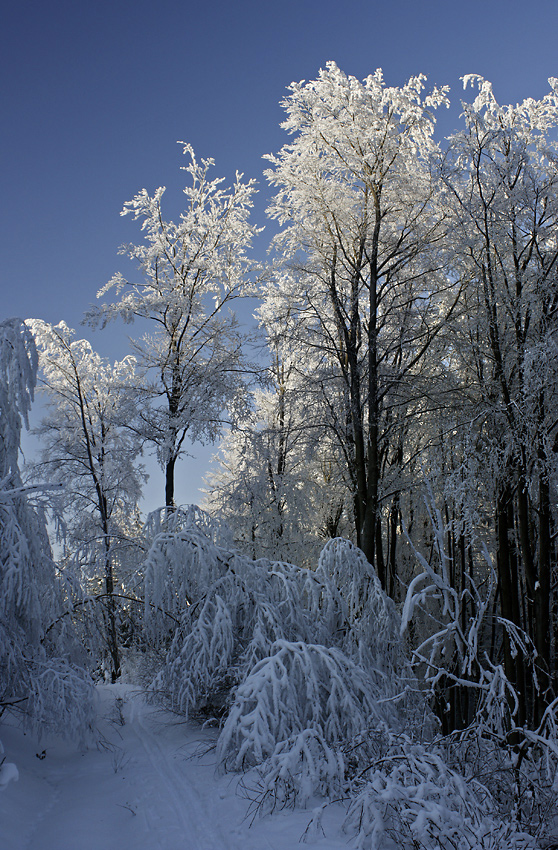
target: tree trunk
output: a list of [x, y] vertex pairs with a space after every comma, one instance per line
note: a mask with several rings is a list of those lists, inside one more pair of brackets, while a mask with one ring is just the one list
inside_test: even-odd
[[538, 578], [535, 588], [535, 644], [538, 655], [538, 665], [537, 674], [539, 682], [539, 698], [537, 702], [536, 720], [540, 721], [545, 708], [551, 700], [551, 679], [550, 675], [551, 667], [550, 616], [551, 596], [551, 570], [552, 566], [551, 549], [551, 520], [549, 482], [546, 472], [546, 467], [542, 467], [540, 475], [539, 486], [539, 500], [538, 523], [539, 527], [538, 554]]
[[176, 458], [172, 457], [167, 460], [165, 467], [165, 505], [167, 509], [172, 510], [176, 507], [174, 498], [175, 486], [175, 468]]
[[389, 596], [393, 599], [399, 596], [398, 589], [396, 585], [396, 571], [397, 532], [401, 521], [400, 500], [400, 496], [398, 492], [393, 498], [389, 516], [388, 548], [387, 571], [387, 591]]
[[367, 471], [367, 483], [366, 504], [362, 526], [362, 550], [371, 564], [382, 570], [382, 574], [379, 578], [385, 590], [386, 585], [384, 565], [378, 563], [376, 558], [377, 552], [376, 537], [378, 525], [378, 493], [380, 473], [379, 443], [379, 405], [378, 382], [377, 321], [377, 274], [374, 261], [370, 268], [369, 300], [370, 310], [368, 336], [368, 380], [367, 395], [368, 417]]
[[114, 579], [110, 548], [110, 539], [107, 532], [104, 537], [105, 555], [105, 588], [107, 596], [107, 640], [108, 650], [111, 662], [111, 680], [113, 684], [119, 677], [121, 673], [121, 667], [117, 633], [115, 608], [114, 593]]
[[[500, 592], [500, 608], [502, 617], [521, 628], [519, 620], [519, 604], [517, 580], [517, 569], [513, 562], [516, 555], [511, 551], [510, 540], [510, 533], [513, 529], [513, 524], [510, 525], [510, 510], [513, 510], [511, 490], [507, 485], [503, 485], [497, 496], [497, 511], [496, 520], [498, 547], [497, 556], [498, 575]], [[519, 699], [519, 715], [516, 720], [519, 725], [523, 725], [525, 721], [526, 711], [524, 671], [523, 659], [519, 653], [514, 654], [509, 634], [505, 626], [503, 632], [504, 668], [506, 676], [510, 682], [517, 690]]]

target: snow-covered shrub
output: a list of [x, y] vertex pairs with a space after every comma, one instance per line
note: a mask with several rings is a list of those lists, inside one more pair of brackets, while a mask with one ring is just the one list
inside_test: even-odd
[[196, 505], [189, 504], [171, 508], [161, 507], [149, 513], [144, 523], [144, 534], [149, 544], [161, 533], [176, 534], [187, 528], [191, 529], [196, 528], [215, 545], [230, 548], [232, 544], [232, 536], [226, 525], [215, 520], [207, 513]]
[[276, 745], [308, 729], [316, 731], [328, 745], [340, 744], [369, 726], [387, 720], [380, 701], [384, 693], [383, 682], [375, 682], [370, 673], [357, 666], [338, 649], [298, 642], [279, 641], [272, 647], [270, 656], [261, 660], [250, 672], [244, 682], [236, 689], [234, 701], [218, 742], [218, 756], [221, 761], [238, 770], [261, 763], [275, 752]]
[[[189, 571], [193, 561], [206, 555], [208, 563], [203, 568], [207, 575], [216, 564], [213, 576], [226, 567], [226, 572], [208, 585], [207, 590], [185, 607], [169, 648], [164, 665], [153, 683], [153, 689], [167, 697], [173, 707], [187, 716], [211, 712], [221, 715], [232, 687], [242, 681], [254, 664], [268, 655], [272, 644], [279, 639], [296, 639], [307, 636], [309, 625], [302, 609], [295, 604], [301, 594], [287, 565], [286, 574], [279, 570], [280, 565], [251, 561], [231, 553], [225, 553], [206, 540], [194, 556], [193, 535], [188, 541], [182, 540], [185, 566], [183, 581], [188, 593], [200, 594], [199, 573], [190, 576]], [[147, 605], [154, 598], [146, 595]]]
[[165, 694], [176, 709], [188, 715], [205, 712], [211, 706], [223, 709], [230, 689], [243, 682], [254, 666], [276, 652], [274, 646], [278, 640], [340, 650], [351, 671], [356, 663], [383, 697], [393, 698], [404, 684], [401, 674], [403, 667], [399, 643], [399, 621], [392, 602], [387, 599], [361, 552], [345, 540], [330, 541], [316, 571], [264, 559], [254, 561], [216, 544], [214, 527], [207, 528], [201, 511], [182, 519], [177, 531], [156, 533], [145, 566], [145, 608], [146, 636], [151, 645], [169, 647], [165, 661], [153, 689]]
[[152, 512], [146, 520], [145, 534], [150, 546], [143, 568], [145, 605], [144, 620], [145, 636], [151, 645], [163, 645], [168, 642], [173, 621], [179, 620], [190, 604], [195, 601], [219, 578], [227, 571], [229, 552], [219, 547], [216, 541], [222, 537], [213, 520], [196, 506], [189, 506], [169, 512], [165, 508]]
[[534, 730], [524, 727], [520, 730], [511, 727], [507, 743], [499, 734], [491, 734], [482, 717], [466, 729], [445, 737], [441, 742], [446, 762], [454, 769], [468, 778], [473, 777], [488, 790], [500, 817], [546, 844], [556, 840], [558, 829], [558, 783], [556, 779], [558, 775], [558, 699], [547, 709], [538, 727]]
[[[498, 614], [497, 601], [498, 580], [495, 565], [486, 547], [469, 530], [472, 565], [461, 588], [451, 581], [452, 562], [447, 543], [452, 524], [445, 523], [436, 504], [432, 488], [427, 484], [426, 506], [432, 533], [432, 550], [428, 558], [411, 545], [419, 568], [409, 585], [402, 613], [402, 633], [408, 629], [414, 638], [413, 656], [415, 671], [421, 677], [449, 732], [443, 740], [446, 764], [457, 773], [481, 782], [493, 804], [490, 838], [482, 837], [485, 821], [471, 829], [476, 837], [469, 844], [463, 836], [458, 847], [516, 847], [532, 846], [521, 831], [538, 838], [556, 831], [556, 819], [553, 814], [558, 794], [555, 778], [558, 774], [558, 701], [547, 706], [537, 728], [530, 728], [525, 719], [528, 694], [516, 687], [506, 673], [504, 660], [493, 648], [507, 643], [513, 658], [520, 658], [526, 679], [537, 692], [537, 653], [532, 641], [523, 629]], [[457, 708], [452, 715], [452, 701]], [[499, 819], [510, 825], [502, 827]]]
[[320, 556], [316, 574], [326, 580], [330, 588], [330, 592], [339, 601], [338, 622], [329, 624], [332, 633], [340, 632], [342, 636], [340, 645], [351, 658], [365, 666], [370, 665], [387, 673], [400, 672], [403, 661], [400, 636], [401, 622], [394, 603], [383, 590], [377, 576], [361, 550], [349, 541], [337, 537], [326, 544]]
[[471, 554], [482, 568], [478, 576], [472, 568], [464, 579], [464, 587], [457, 587], [452, 577], [452, 560], [447, 541], [452, 529], [442, 518], [431, 487], [427, 481], [425, 503], [432, 533], [432, 550], [429, 559], [408, 541], [419, 567], [408, 586], [401, 617], [401, 633], [412, 632], [414, 638], [412, 652], [414, 668], [428, 689], [433, 703], [438, 703], [438, 710], [443, 720], [451, 700], [457, 694], [466, 694], [467, 706], [445, 731], [467, 726], [472, 720], [481, 735], [496, 736], [504, 746], [518, 719], [519, 699], [502, 666], [490, 649], [490, 641], [509, 641], [513, 655], [520, 654], [536, 685], [536, 674], [533, 664], [537, 653], [525, 632], [509, 621], [494, 614], [498, 584], [497, 573], [487, 547], [470, 534]]
[[467, 780], [448, 766], [439, 750], [412, 741], [407, 735], [389, 736], [385, 754], [371, 763], [356, 782], [343, 829], [356, 837], [356, 847], [360, 850], [380, 850], [415, 847], [425, 850], [491, 850], [536, 848], [537, 844], [533, 838], [516, 830], [512, 824], [499, 819], [491, 796], [485, 787], [473, 779]]
[[40, 735], [47, 731], [63, 731], [65, 735], [81, 744], [85, 742], [92, 731], [94, 714], [92, 710], [94, 699], [90, 677], [83, 669], [70, 664], [65, 659], [49, 658], [45, 660], [37, 660], [32, 667], [29, 683], [28, 710], [34, 719]]
[[17, 781], [19, 777], [19, 773], [15, 764], [6, 761], [6, 758], [3, 756], [4, 750], [1, 740], [0, 743], [0, 791], [5, 789], [11, 781]]
[[346, 793], [346, 766], [342, 751], [338, 747], [330, 746], [318, 730], [311, 728], [307, 728], [278, 743], [269, 758], [265, 760], [258, 769], [259, 778], [255, 792], [256, 809], [261, 814], [266, 814], [278, 807], [294, 806], [305, 807], [316, 796], [330, 798], [333, 793]]
[[[145, 613], [149, 639], [155, 646], [168, 646], [165, 661], [151, 686], [152, 693], [164, 697], [178, 712], [191, 717], [218, 718], [223, 725], [218, 743], [218, 760], [224, 768], [242, 771], [256, 766], [260, 777], [257, 794], [263, 811], [269, 804], [306, 804], [314, 794], [337, 795], [349, 776], [370, 754], [362, 742], [370, 730], [410, 728], [408, 711], [413, 703], [409, 674], [400, 642], [400, 621], [393, 602], [387, 598], [363, 553], [346, 540], [328, 541], [315, 571], [265, 559], [253, 561], [217, 543], [213, 527], [206, 528], [202, 515], [190, 514], [175, 531], [161, 530], [153, 539], [145, 570]], [[414, 722], [417, 727], [425, 714], [424, 707]], [[347, 751], [358, 748], [359, 758]]]
[[231, 670], [234, 648], [233, 627], [230, 611], [221, 596], [207, 597], [200, 605], [200, 611], [189, 631], [177, 630], [166, 664], [153, 683], [154, 690], [168, 694], [173, 708], [186, 716], [208, 711], [219, 712], [231, 686]]

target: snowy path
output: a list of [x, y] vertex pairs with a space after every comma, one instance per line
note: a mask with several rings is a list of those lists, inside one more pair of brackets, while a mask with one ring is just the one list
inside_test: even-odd
[[[24, 737], [14, 730], [2, 733], [6, 750], [19, 766], [20, 780], [5, 791], [0, 799], [0, 850], [138, 850], [246, 850], [248, 845], [244, 829], [230, 830], [231, 800], [221, 789], [226, 778], [215, 778], [211, 758], [188, 758], [199, 747], [200, 730], [177, 722], [172, 716], [153, 711], [132, 688], [124, 686], [100, 688], [99, 727], [102, 745], [84, 752], [77, 752], [60, 741], [42, 741], [40, 746]], [[38, 758], [45, 747], [44, 759]], [[240, 815], [243, 801], [238, 801]]]
[[[272, 817], [257, 821], [251, 829], [246, 818], [247, 801], [236, 794], [236, 777], [215, 775], [214, 751], [206, 751], [216, 736], [146, 704], [138, 691], [129, 685], [101, 686], [98, 719], [100, 744], [81, 753], [55, 737], [38, 743], [15, 728], [3, 725], [0, 733], [8, 759], [16, 762], [21, 778], [0, 794], [0, 850], [296, 850], [309, 818], [309, 812], [280, 812]], [[331, 823], [330, 837], [317, 840], [317, 850], [343, 850], [349, 846], [345, 837], [339, 837], [338, 823]], [[198, 756], [205, 747], [206, 756]]]
[[140, 745], [140, 750], [146, 755], [148, 763], [147, 774], [151, 774], [150, 794], [143, 800], [141, 811], [148, 831], [161, 836], [161, 850], [170, 850], [182, 846], [195, 848], [202, 847], [212, 850], [221, 850], [225, 845], [224, 835], [213, 826], [213, 813], [209, 812], [201, 795], [176, 764], [176, 752], [163, 745], [160, 739], [149, 728], [150, 724], [143, 705], [137, 702], [132, 703], [131, 725]]

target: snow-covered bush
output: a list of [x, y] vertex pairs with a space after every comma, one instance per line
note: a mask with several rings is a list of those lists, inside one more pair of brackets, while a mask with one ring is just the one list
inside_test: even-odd
[[65, 659], [50, 658], [36, 661], [31, 670], [28, 700], [28, 710], [32, 717], [40, 718], [40, 735], [46, 730], [62, 732], [82, 743], [87, 739], [87, 735], [90, 731], [93, 718], [92, 706], [94, 699], [90, 677], [83, 669], [68, 663]]
[[173, 623], [183, 615], [189, 605], [200, 597], [227, 569], [227, 551], [217, 546], [226, 535], [209, 516], [195, 506], [187, 506], [171, 511], [165, 508], [150, 513], [146, 521], [144, 535], [150, 547], [143, 567], [145, 604], [144, 621], [145, 636], [151, 645], [163, 645], [169, 643], [169, 632]]
[[351, 671], [357, 664], [383, 697], [394, 697], [402, 683], [403, 661], [399, 645], [399, 620], [392, 602], [387, 599], [361, 552], [346, 541], [334, 540], [327, 545], [316, 571], [264, 559], [253, 561], [217, 543], [215, 530], [199, 511], [183, 516], [176, 531], [161, 530], [153, 539], [145, 566], [145, 609], [146, 635], [151, 645], [169, 647], [165, 663], [153, 687], [167, 696], [175, 708], [188, 716], [212, 708], [221, 712], [233, 687], [244, 682], [256, 664], [275, 654], [274, 646], [278, 640], [339, 650]]
[[307, 730], [313, 730], [320, 735], [326, 745], [339, 745], [368, 727], [388, 719], [380, 701], [385, 693], [384, 681], [375, 681], [371, 673], [360, 668], [335, 647], [278, 641], [271, 649], [270, 656], [261, 660], [250, 672], [244, 681], [236, 690], [233, 704], [219, 739], [218, 754], [220, 760], [239, 770], [260, 763], [276, 752], [276, 746]]
[[187, 528], [192, 529], [198, 529], [201, 534], [215, 544], [226, 547], [232, 545], [232, 539], [231, 534], [226, 525], [216, 521], [207, 513], [195, 505], [190, 504], [171, 508], [161, 507], [149, 513], [144, 523], [144, 534], [147, 541], [151, 544], [160, 533], [176, 534]]
[[[527, 633], [516, 624], [498, 614], [498, 580], [496, 566], [486, 546], [469, 530], [471, 566], [461, 587], [451, 580], [452, 558], [448, 548], [448, 540], [452, 532], [451, 520], [444, 522], [431, 486], [427, 483], [425, 502], [432, 535], [431, 551], [428, 558], [409, 543], [416, 559], [418, 568], [409, 585], [403, 607], [401, 631], [412, 633], [414, 669], [446, 724], [447, 735], [443, 738], [445, 763], [456, 773], [481, 782], [493, 804], [491, 838], [483, 837], [484, 821], [471, 828], [479, 843], [467, 843], [463, 836], [458, 847], [517, 847], [532, 846], [520, 831], [538, 838], [556, 830], [556, 819], [553, 814], [558, 796], [555, 778], [558, 774], [558, 700], [547, 706], [536, 727], [527, 720], [527, 701], [539, 688], [537, 673], [539, 662], [535, 646]], [[504, 649], [507, 644], [511, 658], [521, 660], [525, 685], [520, 688], [509, 679]], [[509, 824], [509, 836], [499, 821], [499, 817]], [[460, 709], [451, 714], [452, 703]]]
[[329, 540], [323, 549], [319, 559], [316, 575], [324, 579], [338, 602], [338, 622], [328, 624], [332, 634], [338, 633], [342, 635], [340, 645], [349, 656], [365, 666], [371, 666], [388, 674], [400, 674], [405, 663], [400, 636], [401, 622], [394, 603], [383, 590], [377, 576], [361, 550], [349, 541], [341, 538]]
[[182, 630], [178, 630], [168, 655], [166, 665], [154, 682], [155, 689], [169, 695], [173, 708], [186, 716], [207, 712], [220, 712], [234, 680], [232, 665], [234, 647], [233, 625], [229, 609], [220, 595], [215, 595], [200, 603], [200, 610], [190, 630], [185, 635]]
[[[401, 730], [409, 721], [408, 710], [414, 699], [408, 694], [410, 679], [400, 641], [400, 621], [393, 602], [387, 598], [361, 551], [344, 539], [328, 541], [315, 571], [265, 559], [253, 561], [227, 547], [200, 513], [193, 512], [180, 518], [177, 529], [161, 528], [153, 538], [145, 569], [145, 614], [150, 643], [168, 648], [165, 660], [151, 687], [153, 693], [163, 696], [175, 710], [189, 717], [217, 718], [222, 724], [217, 757], [224, 768], [241, 771], [257, 766], [259, 778], [257, 795], [263, 809], [279, 803], [305, 805], [312, 795], [338, 793], [356, 764], [354, 756], [344, 754], [371, 729], [386, 728]], [[425, 710], [414, 721], [419, 726]], [[360, 754], [369, 752], [359, 744]]]
[[0, 791], [5, 789], [11, 781], [17, 781], [19, 777], [19, 773], [15, 764], [6, 761], [6, 758], [3, 756], [4, 750], [1, 740], [0, 743]]
[[[263, 561], [254, 562], [216, 547], [208, 540], [197, 543], [198, 530], [188, 536], [182, 531], [179, 540], [175, 537], [171, 549], [176, 559], [174, 570], [178, 573], [182, 562], [181, 591], [182, 613], [163, 666], [154, 683], [154, 689], [166, 695], [173, 707], [187, 716], [211, 712], [221, 715], [232, 687], [240, 683], [254, 665], [268, 655], [275, 640], [306, 640], [311, 630], [309, 613], [301, 603], [304, 591], [304, 573], [291, 565], [274, 564]], [[164, 605], [172, 601], [168, 596], [158, 597], [150, 594], [158, 586], [146, 575], [146, 609], [149, 613], [151, 628], [158, 623], [162, 628], [154, 630], [153, 643], [162, 645], [168, 632], [169, 618], [163, 615]], [[203, 593], [200, 573], [212, 580]], [[316, 589], [308, 582], [310, 592]], [[191, 570], [199, 565], [200, 571]]]
[[536, 841], [530, 836], [517, 830], [509, 821], [504, 822], [498, 815], [491, 795], [481, 783], [474, 779], [468, 780], [450, 768], [439, 749], [412, 741], [407, 735], [387, 735], [385, 741], [385, 748], [360, 775], [353, 788], [354, 795], [351, 799], [343, 829], [356, 837], [356, 846], [361, 850], [382, 850], [389, 847], [405, 848], [416, 847], [422, 850], [503, 850], [525, 850], [538, 847]]
[[[464, 730], [457, 731], [441, 740], [446, 761], [455, 770], [482, 783], [491, 795], [498, 815], [518, 829], [536, 837], [545, 846], [555, 841], [558, 830], [558, 699], [547, 707], [538, 728], [531, 729], [526, 726], [520, 729], [511, 725], [505, 739], [501, 734], [491, 733], [483, 716]], [[511, 688], [506, 679], [506, 692]]]
[[332, 794], [346, 794], [346, 765], [342, 750], [328, 744], [322, 733], [312, 728], [307, 728], [276, 744], [273, 752], [258, 769], [259, 778], [254, 790], [255, 796], [254, 800], [257, 812], [265, 814], [279, 808], [290, 806], [304, 807], [316, 796], [331, 798]]

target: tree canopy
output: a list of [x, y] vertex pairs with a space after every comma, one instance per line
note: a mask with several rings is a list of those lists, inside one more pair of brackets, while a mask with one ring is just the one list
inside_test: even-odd
[[[92, 680], [129, 675], [185, 718], [218, 725], [217, 757], [220, 768], [256, 777], [252, 806], [265, 814], [279, 805], [308, 805], [319, 796], [346, 804], [345, 828], [362, 848], [420, 847], [431, 850], [553, 846], [558, 765], [558, 81], [544, 98], [501, 106], [486, 79], [472, 74], [463, 79], [475, 96], [463, 104], [462, 127], [440, 144], [435, 139], [436, 110], [448, 104], [447, 88], [428, 90], [423, 75], [391, 88], [378, 70], [360, 82], [330, 62], [313, 81], [293, 83], [283, 104], [288, 142], [268, 157], [269, 217], [277, 225], [267, 262], [256, 264], [249, 251], [258, 227], [249, 221], [255, 186], [238, 174], [229, 189], [211, 177], [212, 159], [198, 160], [187, 144], [185, 211], [173, 222], [162, 215], [164, 189], [139, 192], [122, 210], [140, 222], [144, 240], [121, 250], [139, 265], [139, 283], [117, 274], [98, 293], [116, 299], [88, 311], [87, 322], [103, 326], [118, 318], [153, 329], [131, 342], [133, 354], [111, 365], [63, 323], [12, 320], [0, 324], [0, 714], [22, 705], [34, 725], [47, 724], [63, 703], [75, 735], [86, 730]], [[175, 505], [175, 479], [189, 441], [222, 441], [207, 486], [205, 508]], [[47, 395], [40, 456], [24, 478], [19, 467], [20, 438], [37, 379]], [[143, 450], [154, 451], [164, 475], [164, 506], [144, 519], [140, 510]], [[247, 335], [232, 309], [246, 294], [258, 299], [255, 316], [262, 342], [257, 382], [247, 354]], [[44, 512], [57, 518], [63, 537], [49, 536]]]

